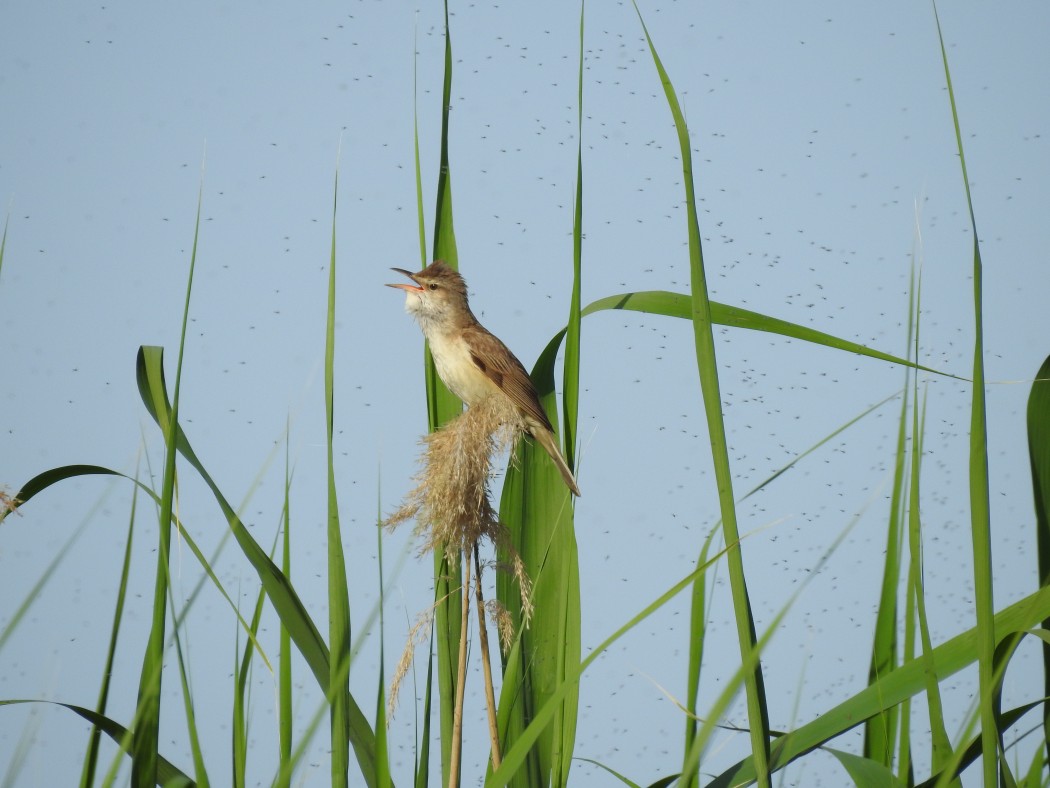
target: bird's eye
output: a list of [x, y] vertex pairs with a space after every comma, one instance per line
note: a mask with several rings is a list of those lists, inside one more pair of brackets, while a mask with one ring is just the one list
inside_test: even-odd
[[437, 290], [439, 286], [435, 283], [430, 283], [428, 286], [431, 291]]

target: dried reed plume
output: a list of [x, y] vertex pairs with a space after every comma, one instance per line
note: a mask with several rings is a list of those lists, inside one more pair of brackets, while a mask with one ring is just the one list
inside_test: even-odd
[[406, 645], [395, 671], [391, 685], [387, 705], [387, 721], [388, 727], [393, 717], [401, 684], [407, 674], [412, 663], [415, 648], [426, 641], [433, 618], [433, 608], [429, 608], [423, 613], [419, 615], [409, 632]]
[[498, 452], [512, 448], [524, 432], [524, 425], [511, 401], [504, 397], [490, 397], [473, 406], [438, 430], [423, 438], [424, 451], [421, 460], [421, 470], [416, 477], [417, 485], [407, 496], [403, 505], [389, 517], [384, 525], [391, 529], [410, 519], [416, 520], [415, 534], [422, 539], [420, 553], [443, 550], [450, 559], [471, 547], [484, 536], [503, 549], [509, 547], [507, 533], [490, 501], [489, 484], [492, 473], [492, 458]]
[[[513, 448], [524, 432], [525, 426], [517, 410], [507, 397], [489, 397], [471, 407], [440, 429], [422, 439], [423, 451], [414, 489], [409, 492], [403, 504], [383, 524], [390, 530], [411, 519], [416, 523], [414, 533], [421, 541], [420, 554], [442, 550], [451, 563], [468, 557], [484, 536], [505, 553], [508, 563], [495, 565], [498, 571], [507, 571], [517, 579], [521, 595], [522, 624], [527, 626], [533, 611], [531, 599], [532, 586], [524, 565], [490, 500], [490, 480], [493, 474], [492, 461], [497, 454]], [[398, 689], [411, 664], [413, 653], [432, 617], [429, 609], [413, 627], [394, 678], [388, 702], [391, 717], [396, 703]], [[496, 623], [504, 651], [511, 645], [515, 634], [509, 613], [497, 602], [478, 601]], [[480, 584], [480, 564], [473, 582]]]
[[17, 508], [21, 501], [9, 495], [4, 491], [0, 489], [0, 522], [11, 512], [17, 512]]

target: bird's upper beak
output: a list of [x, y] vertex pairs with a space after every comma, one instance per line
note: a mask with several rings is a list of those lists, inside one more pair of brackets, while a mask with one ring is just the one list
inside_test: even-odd
[[403, 283], [387, 284], [387, 286], [394, 288], [402, 289], [408, 292], [423, 292], [423, 287], [419, 285], [415, 274], [404, 269], [398, 268], [392, 268], [391, 270], [398, 272], [413, 280], [414, 284]]

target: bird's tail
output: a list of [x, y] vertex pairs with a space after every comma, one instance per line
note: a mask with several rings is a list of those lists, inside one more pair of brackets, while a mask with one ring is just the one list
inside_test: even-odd
[[558, 446], [553, 433], [546, 429], [539, 427], [530, 431], [532, 435], [545, 450], [554, 462], [567, 486], [574, 495], [580, 497], [581, 493], [572, 472], [562, 454]]

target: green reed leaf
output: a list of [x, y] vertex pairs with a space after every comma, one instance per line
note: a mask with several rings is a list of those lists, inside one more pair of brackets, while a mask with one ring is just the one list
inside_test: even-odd
[[[1029, 396], [1026, 413], [1029, 456], [1031, 469], [1035, 515], [1037, 562], [1040, 587], [1050, 587], [1050, 355], [1039, 368]], [[1050, 697], [1050, 644], [1044, 643], [1042, 647], [1042, 657], [1044, 672], [1044, 693]], [[1043, 707], [1043, 730], [1045, 755], [1050, 761], [1050, 703]], [[1043, 629], [1050, 629], [1050, 619], [1042, 621]]]

